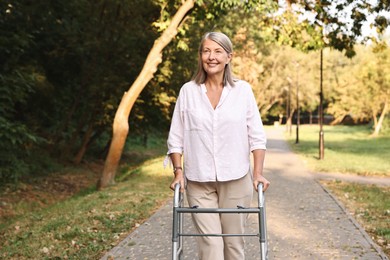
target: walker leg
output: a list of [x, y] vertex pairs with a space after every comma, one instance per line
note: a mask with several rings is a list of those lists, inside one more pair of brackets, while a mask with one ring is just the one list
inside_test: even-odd
[[267, 237], [266, 216], [265, 207], [265, 199], [263, 191], [263, 185], [259, 183], [258, 188], [258, 193], [259, 219], [259, 232], [260, 252], [261, 260], [267, 260], [268, 258]]
[[183, 216], [177, 212], [177, 209], [183, 205], [181, 205], [182, 199], [182, 197], [180, 191], [180, 184], [176, 184], [174, 193], [173, 210], [172, 236], [172, 260], [178, 260], [182, 259], [182, 237], [178, 234], [182, 233], [183, 225]]

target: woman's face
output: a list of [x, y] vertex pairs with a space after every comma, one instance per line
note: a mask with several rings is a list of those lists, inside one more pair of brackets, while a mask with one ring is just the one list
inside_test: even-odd
[[203, 67], [206, 72], [208, 76], [222, 74], [223, 76], [224, 69], [227, 64], [231, 61], [232, 55], [233, 54], [228, 54], [219, 44], [209, 39], [206, 39], [203, 43], [203, 47], [202, 49], [201, 56]]

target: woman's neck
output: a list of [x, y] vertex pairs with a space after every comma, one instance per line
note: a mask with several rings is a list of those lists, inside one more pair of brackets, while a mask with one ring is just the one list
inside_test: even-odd
[[206, 87], [210, 89], [218, 89], [223, 88], [223, 81], [222, 77], [208, 77], [205, 82]]

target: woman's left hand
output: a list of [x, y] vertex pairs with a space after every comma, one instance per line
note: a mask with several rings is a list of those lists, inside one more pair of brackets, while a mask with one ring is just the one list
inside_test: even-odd
[[258, 193], [258, 186], [261, 182], [263, 185], [263, 192], [265, 192], [268, 188], [270, 184], [270, 183], [265, 177], [261, 175], [256, 175], [258, 176], [254, 176], [253, 183], [255, 189]]

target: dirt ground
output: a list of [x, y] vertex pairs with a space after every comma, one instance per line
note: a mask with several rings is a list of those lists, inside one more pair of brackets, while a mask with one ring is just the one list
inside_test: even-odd
[[82, 190], [94, 186], [99, 178], [103, 168], [103, 162], [94, 162], [92, 163], [84, 164], [76, 168], [72, 167], [62, 172], [58, 172], [54, 173], [49, 176], [42, 177], [30, 178], [23, 180], [18, 184], [8, 184], [0, 188], [0, 222], [22, 214], [27, 211], [32, 211], [47, 207], [59, 201], [64, 200], [76, 194]]

